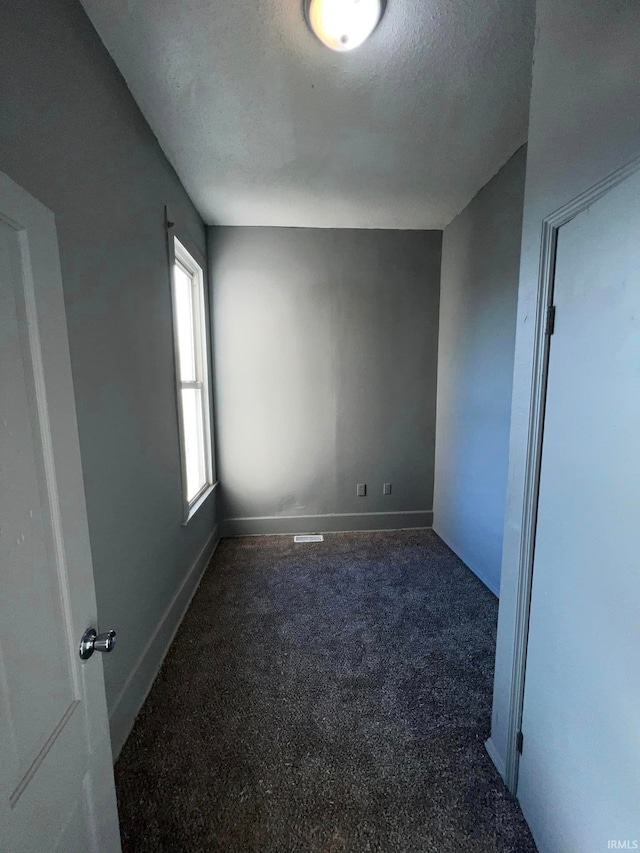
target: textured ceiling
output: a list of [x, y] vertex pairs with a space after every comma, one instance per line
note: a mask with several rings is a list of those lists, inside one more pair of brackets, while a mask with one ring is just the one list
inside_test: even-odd
[[456, 215], [526, 139], [535, 3], [531, 0], [388, 0], [385, 15], [369, 41], [352, 53], [337, 54], [324, 47], [307, 28], [299, 0], [84, 0], [81, 1], [195, 204], [209, 224], [384, 228], [442, 228]]

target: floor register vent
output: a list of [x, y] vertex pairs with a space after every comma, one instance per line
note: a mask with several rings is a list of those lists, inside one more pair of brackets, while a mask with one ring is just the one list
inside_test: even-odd
[[325, 541], [323, 535], [317, 534], [307, 534], [303, 535], [294, 535], [294, 543], [302, 543], [321, 542]]

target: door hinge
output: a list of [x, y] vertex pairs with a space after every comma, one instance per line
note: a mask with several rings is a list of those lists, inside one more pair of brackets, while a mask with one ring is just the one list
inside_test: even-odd
[[518, 754], [522, 755], [523, 749], [523, 735], [522, 731], [519, 731], [517, 735], [516, 742], [516, 747]]
[[556, 309], [555, 305], [550, 305], [547, 309], [546, 323], [545, 334], [550, 337], [554, 332], [555, 328], [555, 323]]

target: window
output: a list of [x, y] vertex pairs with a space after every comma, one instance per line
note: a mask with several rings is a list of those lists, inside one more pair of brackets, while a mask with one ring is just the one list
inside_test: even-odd
[[178, 405], [182, 454], [182, 472], [186, 521], [190, 518], [213, 488], [213, 480], [211, 438], [209, 377], [203, 270], [180, 242], [174, 237], [174, 258], [172, 274], [173, 307]]

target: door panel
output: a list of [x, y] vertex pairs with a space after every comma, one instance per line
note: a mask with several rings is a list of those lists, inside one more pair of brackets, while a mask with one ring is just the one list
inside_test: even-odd
[[[47, 563], [57, 566], [41, 439], [32, 434], [39, 424], [34, 381], [28, 335], [19, 335], [26, 328], [24, 304], [16, 305], [16, 295], [23, 296], [20, 289], [2, 288], [0, 295], [0, 400], [11, 402], [2, 409], [3, 440], [0, 444], [0, 469], [6, 482], [21, 483], [21, 488], [3, 489], [0, 493], [0, 515], [3, 535], [0, 539], [0, 560], [3, 566], [3, 587], [11, 592], [2, 605], [3, 638], [0, 648], [0, 660], [7, 688], [7, 717], [5, 730], [10, 737], [14, 770], [12, 799], [16, 797], [21, 781], [62, 720], [72, 712], [78, 697], [68, 652], [69, 638], [58, 628], [67, 624], [60, 571], [47, 571]], [[0, 221], [0, 255], [8, 269], [2, 271], [3, 282], [20, 281], [20, 250], [18, 232]], [[47, 703], [34, 702], [25, 681], [36, 678], [49, 697]], [[28, 671], [22, 666], [26, 657], [29, 661]]]
[[118, 851], [119, 843], [102, 668], [98, 654], [82, 665], [76, 650], [83, 629], [96, 620], [94, 587], [84, 501], [67, 339], [53, 216], [0, 173], [0, 543], [2, 596], [0, 603], [0, 849], [10, 851], [93, 850]]
[[559, 230], [554, 290], [556, 325], [551, 339], [522, 729], [524, 738], [517, 794], [540, 850], [585, 853], [606, 850], [611, 840], [640, 840], [640, 428], [640, 176], [637, 172]]

